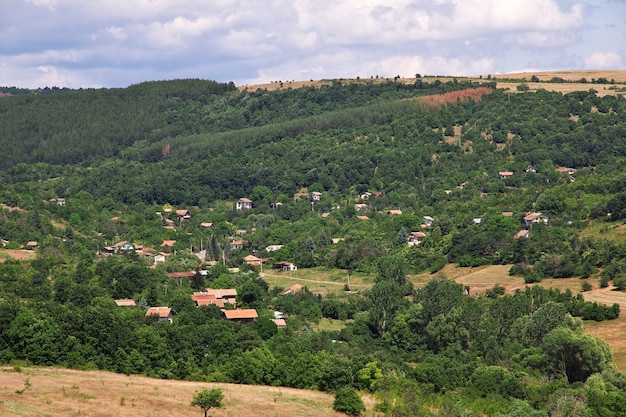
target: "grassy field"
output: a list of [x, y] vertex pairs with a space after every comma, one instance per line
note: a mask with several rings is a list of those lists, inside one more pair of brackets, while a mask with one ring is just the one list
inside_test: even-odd
[[[497, 88], [508, 88], [513, 92], [517, 92], [517, 86], [523, 82], [528, 86], [530, 91], [542, 89], [564, 93], [576, 91], [587, 91], [592, 88], [597, 91], [598, 96], [611, 95], [619, 95], [626, 96], [626, 70], [600, 70], [596, 71], [554, 71], [502, 74], [487, 74], [471, 77], [437, 76], [425, 76], [421, 79], [426, 82], [437, 80], [444, 82], [456, 79], [460, 81], [465, 80], [470, 80], [478, 82], [497, 81]], [[323, 85], [331, 85], [334, 80], [320, 80], [298, 81], [291, 81], [275, 82], [266, 84], [238, 86], [240, 90], [256, 91], [258, 89], [264, 89], [270, 91], [281, 89], [298, 88], [305, 86], [312, 86], [319, 87]], [[394, 80], [386, 78], [364, 78], [362, 79], [341, 79], [340, 81], [348, 83], [384, 82]], [[590, 83], [593, 79], [605, 78], [610, 81], [614, 80], [617, 85]], [[416, 78], [399, 78], [396, 82], [409, 83], [414, 83]], [[561, 83], [547, 82], [554, 78], [560, 78], [568, 82]], [[529, 82], [533, 74], [541, 82]], [[587, 83], [573, 82], [583, 79], [587, 79]]]
[[[5, 367], [0, 369], [0, 416], [45, 417], [85, 416], [96, 417], [174, 417], [203, 416], [202, 411], [189, 405], [197, 389], [218, 387], [224, 392], [224, 407], [220, 409], [211, 409], [209, 414], [215, 417], [304, 417], [343, 416], [332, 410], [333, 396], [322, 392], [276, 387], [217, 384], [153, 379], [139, 376], [132, 376], [96, 371], [80, 371], [52, 368], [31, 368]], [[372, 398], [364, 397], [367, 409], [371, 410], [374, 404]]]

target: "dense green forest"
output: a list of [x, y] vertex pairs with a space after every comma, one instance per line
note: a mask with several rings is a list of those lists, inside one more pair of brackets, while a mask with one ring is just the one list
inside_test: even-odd
[[[241, 91], [232, 85], [198, 79], [142, 83], [125, 89], [21, 91], [0, 99], [0, 190], [4, 209], [0, 218], [0, 235], [6, 250], [35, 246], [33, 259], [0, 262], [0, 362], [101, 369], [166, 378], [276, 385], [334, 391], [347, 387], [375, 394], [378, 411], [391, 416], [471, 415], [608, 416], [626, 414], [626, 376], [615, 369], [607, 343], [584, 332], [584, 320], [612, 320], [620, 315], [619, 307], [585, 302], [583, 295], [535, 286], [504, 296], [500, 287], [480, 296], [469, 296], [467, 288], [441, 276], [416, 289], [407, 277], [420, 273], [436, 273], [449, 262], [461, 266], [512, 265], [510, 272], [530, 283], [547, 278], [580, 277], [583, 289], [589, 277], [600, 277], [600, 285], [626, 290], [626, 243], [589, 233], [590, 225], [606, 234], [626, 218], [626, 101], [620, 96], [598, 97], [594, 91], [566, 93], [497, 90], [492, 82], [423, 82], [418, 77], [413, 84], [367, 80], [293, 89]], [[365, 274], [372, 285], [363, 291], [321, 296], [306, 290], [290, 295], [264, 281], [259, 269], [243, 261], [250, 253], [273, 262], [290, 261], [300, 267]], [[196, 307], [190, 294], [205, 288], [237, 288], [237, 306], [257, 309], [259, 317], [250, 325], [226, 321], [216, 306]], [[120, 240], [169, 253], [165, 262], [152, 262], [143, 251], [108, 255], [109, 247]], [[175, 313], [172, 324], [145, 317], [147, 306], [170, 306]], [[314, 331], [321, 317], [341, 322], [340, 331]], [[113, 299], [134, 298], [138, 307], [118, 308]], [[276, 328], [273, 310], [287, 316], [287, 329]], [[197, 271], [193, 278], [172, 279], [167, 272]], [[253, 201], [251, 209], [235, 210], [236, 200], [244, 197]], [[529, 213], [542, 213], [541, 222], [523, 221]], [[167, 240], [175, 242], [169, 249], [160, 246]]]

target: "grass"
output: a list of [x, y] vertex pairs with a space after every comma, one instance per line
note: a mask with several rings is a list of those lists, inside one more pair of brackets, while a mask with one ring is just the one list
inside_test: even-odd
[[16, 372], [3, 372], [0, 381], [0, 416], [94, 416], [101, 417], [134, 416], [163, 416], [173, 417], [202, 416], [201, 410], [189, 407], [196, 390], [206, 387], [223, 389], [224, 394], [224, 409], [210, 409], [214, 417], [236, 416], [241, 417], [289, 417], [293, 416], [312, 417], [337, 416], [332, 409], [333, 396], [327, 393], [278, 387], [252, 386], [228, 384], [212, 384], [184, 381], [161, 380], [138, 376], [132, 376], [96, 371], [81, 371], [52, 368], [28, 368], [30, 386], [23, 394], [16, 394], [15, 388], [24, 386], [24, 374]]

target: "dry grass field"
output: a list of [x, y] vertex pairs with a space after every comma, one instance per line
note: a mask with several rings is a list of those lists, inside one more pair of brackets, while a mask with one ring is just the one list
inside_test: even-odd
[[[530, 91], [542, 89], [564, 93], [576, 91], [587, 91], [592, 88], [601, 96], [612, 94], [618, 94], [626, 96], [626, 70], [600, 70], [596, 71], [586, 70], [579, 71], [554, 71], [483, 75], [472, 77], [434, 76], [425, 76], [421, 79], [425, 82], [431, 82], [437, 79], [443, 82], [455, 79], [459, 80], [486, 81], [497, 81], [497, 88], [508, 88], [513, 92], [517, 92], [516, 88], [522, 81], [528, 86]], [[319, 87], [332, 84], [333, 80], [321, 80], [299, 81], [291, 81], [275, 82], [264, 84], [238, 86], [240, 90], [256, 91], [258, 89], [264, 89], [270, 91], [281, 89], [298, 88], [305, 86]], [[342, 79], [338, 81], [357, 83], [386, 82], [394, 79], [384, 78], [362, 78], [360, 79]], [[584, 78], [589, 82], [585, 83], [572, 82], [560, 83], [546, 82], [554, 78], [561, 78], [566, 81], [578, 81]], [[591, 80], [605, 78], [610, 81], [614, 80], [617, 85], [605, 84], [592, 84]], [[414, 83], [416, 78], [398, 78], [396, 82]], [[537, 77], [540, 82], [529, 82], [533, 75]]]
[[32, 250], [12, 249], [0, 249], [0, 262], [4, 262], [8, 258], [19, 260], [32, 260], [36, 258], [36, 252]]
[[[218, 387], [224, 392], [224, 408], [210, 410], [210, 415], [217, 417], [304, 417], [344, 416], [332, 410], [333, 396], [322, 392], [276, 387], [254, 386], [227, 384], [213, 384], [183, 381], [161, 380], [138, 376], [130, 376], [98, 371], [81, 371], [53, 368], [23, 368], [17, 373], [14, 367], [0, 368], [0, 416], [49, 417], [174, 417], [203, 416], [202, 410], [189, 406], [197, 389]], [[374, 404], [372, 398], [364, 397], [365, 406], [371, 411]]]

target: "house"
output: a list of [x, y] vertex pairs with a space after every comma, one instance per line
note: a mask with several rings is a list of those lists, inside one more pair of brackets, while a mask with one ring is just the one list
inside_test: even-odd
[[304, 288], [302, 285], [298, 284], [294, 284], [284, 289], [282, 293], [284, 295], [290, 294], [294, 294], [303, 290]]
[[112, 246], [113, 252], [113, 253], [117, 254], [124, 253], [129, 253], [134, 251], [135, 249], [134, 245], [131, 243], [126, 241], [122, 241], [117, 243]]
[[576, 170], [577, 169], [565, 167], [559, 167], [555, 169], [557, 170], [556, 171], [560, 173], [564, 173], [570, 176], [574, 174]]
[[145, 317], [158, 316], [158, 322], [167, 322], [172, 323], [172, 312], [171, 308], [167, 307], [151, 307], [146, 311]]
[[163, 262], [165, 262], [167, 257], [171, 255], [163, 252], [160, 252], [154, 255], [154, 263]]
[[235, 288], [219, 289], [206, 288], [204, 293], [215, 296], [217, 300], [222, 300], [226, 303], [233, 305], [237, 304], [236, 303], [237, 291]]
[[282, 269], [283, 272], [289, 272], [297, 270], [297, 267], [294, 263], [284, 261], [274, 262], [274, 268], [278, 268]]
[[267, 259], [259, 258], [253, 255], [248, 255], [242, 259], [249, 265], [256, 266], [260, 266], [267, 261]]
[[223, 308], [226, 301], [222, 298], [218, 299], [215, 294], [211, 294], [206, 292], [194, 292], [191, 297], [198, 307], [202, 306], [215, 305], [218, 307]]
[[428, 216], [423, 216], [422, 219], [423, 220], [426, 227], [432, 227], [433, 223], [434, 223], [434, 219], [432, 217]]
[[364, 215], [359, 215], [361, 216], [357, 216], [358, 219], [364, 221], [370, 220], [369, 219], [369, 217]]
[[66, 201], [65, 198], [54, 198], [50, 200], [50, 202], [55, 203], [60, 206], [64, 206], [66, 205]]
[[529, 236], [529, 230], [523, 229], [516, 233], [513, 237], [515, 239], [524, 238], [528, 238]]
[[532, 165], [530, 164], [525, 168], [525, 172], [528, 173], [532, 173], [536, 174], [537, 172], [536, 168]]
[[399, 210], [391, 209], [387, 211], [387, 214], [392, 215], [401, 215], [402, 213], [402, 211], [398, 209]]
[[278, 329], [282, 329], [287, 327], [285, 319], [281, 319], [271, 319], [276, 325]]
[[326, 218], [330, 216], [330, 213], [329, 212], [325, 212], [321, 214], [322, 219], [323, 218]]
[[356, 204], [355, 203], [354, 208], [357, 212], [367, 210], [369, 209], [369, 206], [366, 204]]
[[265, 250], [268, 252], [272, 252], [280, 250], [283, 246], [284, 245], [270, 245], [265, 248]]
[[426, 236], [426, 234], [420, 231], [416, 232], [411, 232], [408, 237], [407, 242], [408, 246], [418, 245], [423, 241]]
[[176, 214], [178, 217], [179, 222], [187, 221], [191, 219], [191, 217], [189, 212], [190, 211], [182, 209], [184, 210], [176, 210]]
[[26, 243], [26, 248], [30, 249], [34, 249], [38, 247], [39, 245], [37, 241], [30, 241]]
[[548, 222], [548, 216], [545, 215], [540, 212], [534, 212], [527, 215], [523, 218], [526, 226], [527, 227], [533, 226], [531, 225], [535, 223], [540, 223], [547, 224]]
[[243, 249], [243, 245], [247, 242], [241, 239], [239, 239], [237, 240], [231, 241], [229, 244], [229, 248], [232, 250], [238, 250]]
[[501, 171], [497, 173], [500, 180], [510, 178], [513, 174], [513, 172], [509, 171]]
[[474, 224], [480, 224], [482, 222], [482, 218], [480, 217], [476, 217], [478, 218], [473, 218], [473, 220], [472, 220]]
[[176, 244], [176, 240], [163, 240], [163, 241], [160, 246], [162, 248], [166, 249], [170, 249]]
[[114, 300], [116, 305], [119, 307], [133, 307], [137, 305], [133, 299], [116, 299], [118, 300]]
[[463, 190], [465, 186], [469, 185], [469, 182], [467, 181], [460, 183], [458, 187], [461, 190]]
[[345, 241], [345, 238], [332, 238], [332, 242], [333, 244], [337, 244], [341, 241]]
[[311, 201], [320, 201], [321, 199], [322, 193], [320, 192], [316, 192], [314, 191], [310, 193], [310, 197]]
[[229, 310], [223, 309], [222, 312], [226, 320], [242, 323], [249, 323], [254, 321], [258, 316], [256, 309], [239, 309]]
[[502, 212], [502, 216], [507, 217], [511, 217], [513, 216], [513, 212], [508, 211], [506, 212]]
[[205, 228], [209, 228], [213, 227], [213, 223], [211, 222], [202, 222], [201, 221], [200, 226]]
[[361, 200], [365, 200], [369, 199], [372, 194], [373, 193], [367, 192], [363, 192], [365, 193], [360, 194], [360, 198]]
[[253, 201], [249, 199], [245, 198], [239, 198], [237, 201], [236, 205], [236, 209], [239, 210], [243, 210], [252, 209], [253, 207]]

